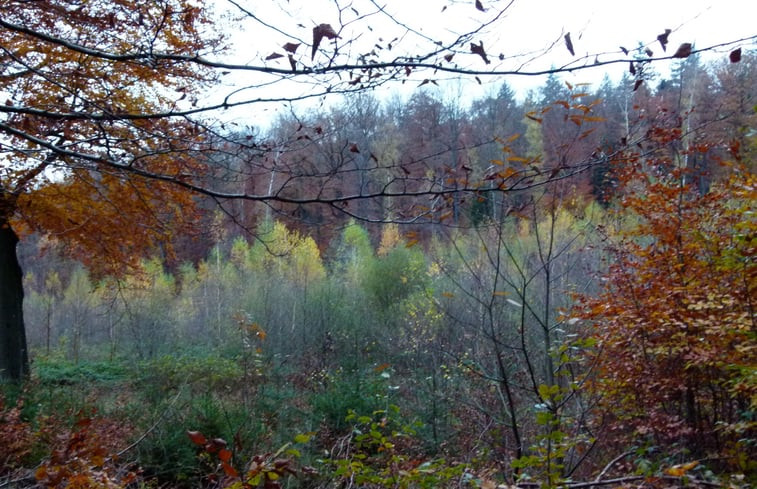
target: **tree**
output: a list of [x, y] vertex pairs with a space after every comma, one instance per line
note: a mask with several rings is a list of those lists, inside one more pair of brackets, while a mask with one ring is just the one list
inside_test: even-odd
[[193, 216], [191, 197], [177, 186], [148, 176], [160, 172], [177, 180], [199, 171], [188, 155], [199, 146], [199, 127], [169, 116], [149, 117], [149, 113], [168, 113], [176, 108], [176, 100], [214, 78], [200, 66], [153, 58], [155, 51], [187, 56], [214, 49], [220, 41], [202, 32], [208, 20], [207, 13], [186, 0], [173, 0], [157, 3], [121, 1], [74, 4], [67, 2], [7, 2], [0, 10], [0, 39], [2, 63], [0, 82], [5, 99], [0, 124], [3, 173], [0, 177], [0, 271], [3, 286], [0, 292], [0, 376], [18, 380], [29, 371], [23, 320], [21, 271], [15, 251], [18, 236], [32, 230], [53, 233], [65, 241], [69, 253], [85, 262], [96, 273], [117, 273], [189, 223]]
[[[329, 172], [266, 159], [276, 148], [256, 140], [231, 138], [226, 124], [200, 118], [227, 109], [257, 103], [306, 100], [333, 94], [359, 92], [398, 79], [431, 83], [434, 75], [415, 74], [433, 70], [454, 75], [530, 75], [590, 68], [609, 63], [629, 62], [622, 56], [610, 61], [544, 70], [525, 71], [516, 55], [514, 69], [491, 59], [507, 58], [483, 47], [510, 5], [486, 9], [450, 2], [449, 13], [465, 8], [476, 16], [455, 16], [456, 29], [427, 34], [371, 0], [360, 5], [329, 2], [328, 15], [340, 23], [324, 23], [324, 19], [312, 19], [313, 25], [300, 27], [269, 12], [254, 12], [233, 1], [233, 16], [255, 23], [255, 41], [270, 52], [244, 64], [221, 56], [222, 40], [217, 33], [231, 29], [214, 25], [212, 8], [189, 0], [138, 1], [134, 0], [75, 2], [67, 0], [33, 2], [10, 0], [0, 7], [0, 91], [6, 99], [0, 107], [0, 129], [3, 172], [0, 176], [0, 312], [0, 376], [19, 380], [29, 370], [22, 314], [21, 273], [15, 250], [19, 235], [31, 230], [53, 232], [66, 242], [69, 252], [83, 260], [96, 273], [117, 273], [144, 254], [159, 249], [169, 255], [168, 237], [194, 222], [192, 192], [210, 197], [223, 207], [234, 199], [295, 205], [299, 208], [325, 205], [349, 215], [357, 215], [348, 203], [376, 198], [405, 200], [422, 195], [436, 197], [434, 205], [413, 208], [405, 221], [440, 209], [453, 195], [477, 190], [476, 185], [448, 185], [431, 175], [405, 175], [400, 165], [375, 167], [381, 187], [341, 192], [329, 184], [353, 168], [337, 168]], [[254, 175], [280, 175], [260, 192], [229, 190], [228, 178], [219, 173], [217, 153], [256, 163]], [[491, 191], [537, 185], [550, 177], [523, 169], [524, 178], [491, 186]], [[220, 79], [244, 73], [245, 82], [219, 94]], [[294, 140], [318, 139], [318, 127], [301, 127], [294, 135]], [[271, 85], [280, 86], [283, 94], [266, 95], [260, 90]], [[383, 27], [372, 33], [372, 22], [379, 22]], [[386, 214], [401, 216], [399, 208]]]
[[[679, 446], [692, 452], [689, 456], [722, 456], [725, 464], [734, 462], [728, 455], [750, 449], [743, 445], [753, 438], [755, 426], [752, 416], [757, 398], [754, 373], [755, 331], [754, 300], [757, 275], [754, 263], [754, 231], [755, 175], [741, 165], [726, 180], [713, 185], [707, 193], [701, 193], [696, 183], [687, 177], [693, 170], [679, 164], [669, 171], [671, 160], [662, 156], [647, 160], [633, 153], [614, 168], [622, 190], [620, 204], [638, 220], [612, 249], [615, 259], [604, 278], [601, 295], [584, 299], [579, 316], [592, 324], [597, 344], [593, 360], [597, 362], [591, 388], [602, 395], [602, 403], [615, 441], [638, 440], [663, 448], [668, 455]], [[673, 131], [666, 131], [668, 144], [678, 144]]]

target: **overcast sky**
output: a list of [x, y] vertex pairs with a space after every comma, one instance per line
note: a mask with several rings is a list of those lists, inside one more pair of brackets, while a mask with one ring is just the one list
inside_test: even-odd
[[[415, 34], [409, 35], [394, 23], [388, 21], [388, 14], [401, 23], [418, 30], [422, 36], [449, 42], [461, 32], [479, 24], [509, 4], [505, 14], [493, 28], [479, 36], [494, 61], [486, 66], [478, 56], [467, 53], [457, 54], [454, 61], [462, 66], [477, 69], [496, 69], [536, 71], [571, 63], [590, 64], [595, 60], [621, 59], [620, 46], [632, 49], [645, 42], [658, 56], [664, 54], [655, 38], [666, 29], [670, 29], [668, 52], [674, 51], [681, 43], [688, 42], [700, 48], [757, 35], [757, 0], [635, 0], [624, 2], [609, 0], [480, 0], [487, 12], [481, 12], [475, 8], [475, 0], [384, 0], [373, 3], [369, 0], [353, 0], [340, 2], [355, 8], [342, 10], [341, 23], [349, 25], [342, 33], [345, 39], [358, 37], [369, 46], [404, 35], [392, 55], [397, 55], [401, 45], [409, 49], [424, 40]], [[232, 0], [266, 23], [280, 28], [282, 32], [274, 32], [254, 20], [236, 27], [232, 39], [241, 49], [234, 54], [238, 61], [260, 64], [262, 59], [273, 52], [282, 52], [281, 46], [288, 41], [310, 43], [313, 26], [323, 23], [340, 26], [339, 12], [333, 0]], [[482, 77], [482, 86], [472, 78], [456, 81], [443, 89], [449, 94], [464, 92], [469, 98], [482, 95], [507, 81], [521, 95], [543, 83], [543, 78], [522, 76]], [[588, 82], [599, 84], [606, 73], [617, 80], [629, 69], [626, 63], [579, 71], [564, 77], [572, 83]], [[570, 32], [576, 55], [572, 57], [565, 47], [563, 34]], [[394, 88], [405, 94], [417, 86], [417, 82]], [[265, 62], [285, 68], [289, 62], [284, 58]], [[363, 19], [358, 16], [376, 11], [377, 4], [385, 8], [385, 13], [375, 13]], [[712, 54], [726, 60], [730, 46]], [[664, 75], [669, 67], [664, 63], [657, 63], [654, 68]], [[304, 61], [310, 62], [309, 45], [296, 55], [308, 54]], [[216, 0], [236, 9], [228, 0]], [[504, 62], [497, 59], [499, 54], [504, 54]], [[275, 106], [267, 111], [280, 110]]]

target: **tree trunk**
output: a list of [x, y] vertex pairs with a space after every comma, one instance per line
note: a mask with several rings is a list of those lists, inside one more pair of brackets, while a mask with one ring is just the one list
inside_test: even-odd
[[23, 317], [23, 293], [22, 272], [17, 255], [17, 249], [18, 237], [6, 218], [0, 217], [0, 380], [20, 381], [29, 373], [29, 365], [26, 338]]

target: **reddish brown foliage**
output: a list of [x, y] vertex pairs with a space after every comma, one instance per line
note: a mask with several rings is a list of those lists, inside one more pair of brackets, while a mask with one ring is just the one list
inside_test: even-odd
[[[757, 179], [744, 168], [734, 168], [730, 178], [701, 195], [689, 182], [689, 172], [679, 164], [686, 160], [667, 157], [646, 160], [631, 154], [615, 170], [623, 192], [621, 203], [624, 212], [630, 211], [639, 222], [612, 251], [616, 258], [605, 279], [604, 293], [595, 298], [583, 298], [581, 316], [594, 324], [599, 347], [596, 351], [597, 373], [591, 388], [603, 395], [603, 409], [612, 421], [613, 438], [620, 442], [642, 439], [666, 446], [681, 445], [699, 455], [716, 453], [722, 456], [742, 439], [754, 435], [755, 425], [742, 416], [757, 406], [757, 389], [753, 375], [756, 327], [753, 306], [757, 275], [753, 260], [757, 226], [754, 217]], [[678, 135], [660, 130], [658, 136], [667, 142], [678, 141]]]

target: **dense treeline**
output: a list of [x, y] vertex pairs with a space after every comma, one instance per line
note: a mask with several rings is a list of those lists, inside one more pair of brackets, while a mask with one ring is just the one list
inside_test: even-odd
[[[238, 132], [232, 138], [251, 141], [245, 153], [218, 153], [216, 178], [231, 188], [273, 185], [279, 165], [319, 175], [333, 191], [377, 193], [397, 171], [448, 186], [481, 181], [481, 193], [466, 200], [453, 192], [441, 202], [408, 202], [389, 208], [379, 197], [353, 202], [363, 220], [351, 220], [327, 207], [221, 202], [223, 212], [205, 212], [203, 235], [177, 237], [174, 254], [161, 250], [124, 277], [103, 276], [58, 256], [55, 236], [36, 236], [24, 242], [26, 313], [34, 378], [14, 412], [7, 403], [5, 435], [14, 441], [0, 455], [10, 470], [47, 459], [36, 479], [54, 482], [53, 472], [72, 462], [38, 453], [55, 444], [50, 433], [76, 418], [87, 420], [71, 433], [70, 451], [124, 485], [140, 477], [94, 458], [117, 452], [142, 467], [142, 477], [173, 485], [217, 484], [258, 466], [258, 483], [298, 473], [300, 486], [423, 487], [534, 481], [547, 487], [613, 473], [657, 484], [684, 474], [711, 484], [750, 484], [756, 469], [747, 455], [755, 440], [754, 323], [754, 183], [757, 65], [749, 54], [738, 64], [704, 66], [693, 56], [680, 63], [668, 80], [648, 76], [635, 91], [630, 79], [597, 87], [570, 86], [555, 78], [520, 102], [507, 86], [465, 108], [421, 89], [407, 100], [380, 101], [364, 93], [329, 111], [282, 118], [265, 134]], [[525, 166], [555, 174], [550, 185], [499, 193], [488, 176]], [[429, 211], [405, 224], [407, 205]]]
[[[247, 152], [219, 155], [216, 178], [225, 181], [228, 189], [259, 195], [283, 185], [279, 179], [288, 178], [283, 197], [313, 196], [313, 185], [326, 195], [376, 195], [383, 190], [409, 193], [434, 181], [438, 190], [477, 186], [482, 190], [477, 199], [451, 194], [444, 199], [419, 202], [410, 196], [404, 199], [372, 198], [351, 202], [338, 212], [331, 205], [302, 205], [226, 202], [226, 209], [234, 222], [252, 228], [267, 217], [275, 218], [314, 237], [322, 250], [335, 235], [330, 224], [343, 225], [349, 213], [369, 221], [411, 221], [419, 226], [410, 228], [427, 238], [433, 233], [433, 224], [466, 226], [495, 215], [505, 197], [515, 206], [523, 202], [517, 191], [504, 193], [493, 191], [502, 184], [509, 189], [528, 185], [540, 171], [564, 179], [562, 192], [570, 190], [577, 201], [589, 196], [601, 202], [612, 197], [612, 182], [604, 176], [609, 166], [602, 164], [628, 144], [654, 145], [655, 130], [677, 128], [683, 136], [682, 147], [708, 141], [708, 151], [689, 156], [688, 166], [697, 170], [695, 179], [703, 190], [721, 173], [719, 162], [736, 147], [749, 160], [754, 150], [747, 137], [754, 124], [754, 89], [757, 69], [752, 55], [745, 55], [739, 64], [714, 63], [707, 66], [694, 55], [677, 63], [668, 79], [661, 77], [645, 66], [644, 81], [637, 89], [631, 74], [616, 83], [607, 79], [598, 86], [568, 85], [554, 75], [520, 101], [506, 83], [490, 95], [463, 106], [462, 96], [449, 96], [422, 86], [411, 97], [379, 100], [369, 92], [350, 97], [331, 109], [281, 117], [266, 132], [240, 129], [237, 139], [249, 142]], [[289, 173], [293, 167], [301, 174], [301, 183]], [[381, 228], [373, 227], [370, 232], [376, 240]], [[208, 249], [198, 250], [195, 258], [204, 257]]]

